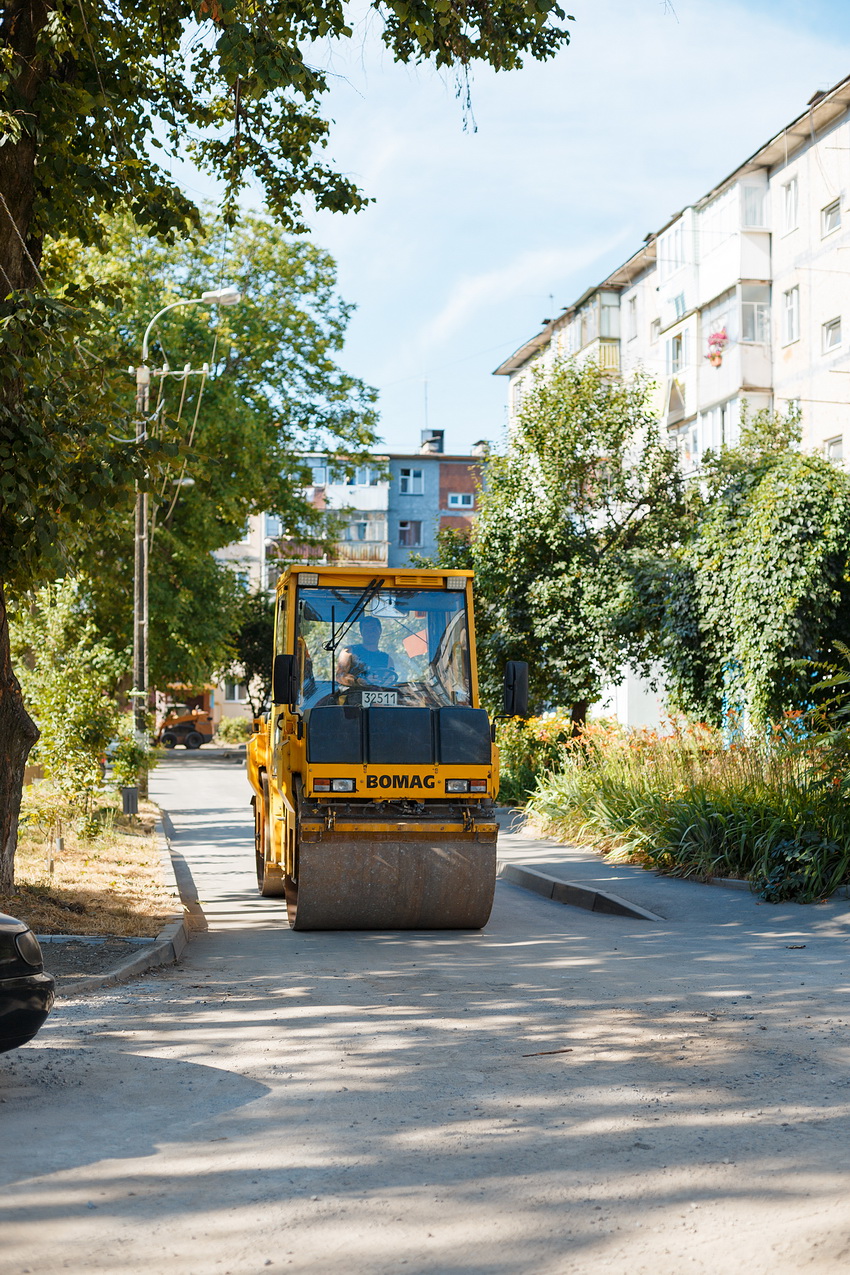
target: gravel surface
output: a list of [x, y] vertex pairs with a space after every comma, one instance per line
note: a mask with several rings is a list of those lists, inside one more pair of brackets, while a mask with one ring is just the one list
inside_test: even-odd
[[70, 937], [59, 941], [42, 942], [45, 970], [56, 977], [58, 987], [84, 976], [108, 973], [131, 956], [143, 950], [150, 944], [136, 940], [110, 937], [95, 940]]

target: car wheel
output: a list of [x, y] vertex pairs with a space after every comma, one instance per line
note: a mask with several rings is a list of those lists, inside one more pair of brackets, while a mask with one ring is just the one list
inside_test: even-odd
[[185, 738], [185, 747], [188, 749], [197, 749], [203, 744], [204, 740], [202, 735], [196, 731], [190, 731]]
[[168, 749], [173, 749], [177, 743], [176, 735], [171, 732], [164, 732], [161, 738], [161, 742], [164, 747]]

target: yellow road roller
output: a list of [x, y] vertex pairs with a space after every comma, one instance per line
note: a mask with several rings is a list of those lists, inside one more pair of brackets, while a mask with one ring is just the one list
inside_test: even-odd
[[[472, 603], [472, 572], [307, 564], [289, 566], [277, 585], [271, 710], [248, 742], [247, 765], [253, 796], [257, 877], [262, 895], [285, 897], [289, 924], [297, 930], [479, 929], [487, 923], [492, 906], [496, 872], [498, 757], [489, 716], [479, 703]], [[527, 664], [510, 661], [505, 674], [505, 713], [522, 716], [527, 714]]]

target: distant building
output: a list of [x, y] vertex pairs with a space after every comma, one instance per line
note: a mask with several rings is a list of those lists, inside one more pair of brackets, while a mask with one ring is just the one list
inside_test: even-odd
[[[443, 430], [423, 430], [418, 452], [377, 454], [367, 462], [347, 470], [340, 458], [313, 452], [301, 458], [311, 473], [311, 482], [303, 494], [317, 509], [330, 511], [341, 524], [342, 533], [327, 553], [289, 541], [277, 516], [261, 513], [249, 519], [242, 540], [218, 552], [215, 557], [230, 564], [250, 589], [273, 589], [286, 562], [307, 560], [380, 567], [406, 566], [412, 553], [430, 556], [437, 554], [437, 533], [444, 528], [463, 530], [472, 526], [478, 511], [478, 488], [483, 479], [489, 447], [485, 440], [475, 444], [470, 454], [445, 454]], [[250, 716], [243, 686], [230, 680], [214, 690], [213, 715], [216, 723], [224, 716]]]

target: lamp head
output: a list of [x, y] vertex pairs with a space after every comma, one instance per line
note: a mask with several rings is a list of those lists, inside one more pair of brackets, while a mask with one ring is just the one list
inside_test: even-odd
[[238, 303], [241, 299], [241, 294], [237, 288], [231, 286], [223, 289], [203, 292], [201, 298], [202, 302], [211, 305], [232, 305]]

